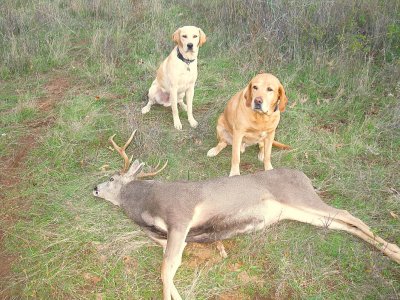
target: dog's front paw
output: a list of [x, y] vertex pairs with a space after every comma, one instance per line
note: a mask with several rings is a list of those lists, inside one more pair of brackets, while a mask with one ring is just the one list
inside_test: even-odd
[[274, 169], [273, 168], [271, 163], [267, 163], [269, 164], [264, 165], [264, 169], [267, 171], [270, 170]]
[[198, 126], [198, 122], [193, 118], [189, 118], [188, 120], [192, 128], [196, 128]]
[[231, 169], [229, 177], [236, 176], [240, 175], [240, 171], [237, 169]]
[[207, 153], [208, 158], [209, 157], [213, 157], [217, 155], [218, 153], [216, 149], [216, 147], [213, 148], [211, 148]]
[[142, 114], [145, 114], [149, 112], [150, 111], [150, 107], [146, 106], [142, 108]]
[[181, 120], [176, 120], [178, 121], [174, 121], [174, 127], [178, 130], [182, 130], [182, 125], [180, 121]]

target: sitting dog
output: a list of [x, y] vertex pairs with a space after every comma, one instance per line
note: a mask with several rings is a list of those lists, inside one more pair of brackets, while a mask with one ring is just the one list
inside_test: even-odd
[[[193, 117], [192, 108], [192, 104], [194, 93], [194, 88], [197, 77], [197, 57], [199, 48], [206, 42], [206, 36], [200, 28], [193, 26], [185, 26], [176, 30], [172, 37], [173, 40], [177, 45], [163, 62], [157, 71], [157, 75], [150, 88], [148, 94], [148, 102], [146, 106], [142, 108], [142, 113], [145, 114], [150, 111], [151, 106], [156, 103], [166, 106], [171, 106], [172, 110], [174, 125], [175, 129], [182, 130], [182, 125], [178, 113], [178, 109], [177, 104], [179, 103], [184, 110], [187, 111], [188, 119], [191, 127], [197, 127], [198, 123]], [[183, 101], [184, 96], [186, 96], [186, 105]]]
[[224, 111], [220, 116], [217, 123], [217, 137], [219, 141], [217, 145], [208, 151], [207, 156], [211, 157], [215, 156], [228, 145], [232, 145], [232, 155], [230, 176], [240, 175], [239, 165], [240, 163], [240, 152], [244, 152], [246, 146], [257, 144], [259, 145], [259, 151], [258, 156], [259, 160], [264, 162], [264, 169], [269, 170], [273, 169], [271, 162], [271, 149], [273, 145], [282, 149], [289, 149], [289, 146], [274, 141], [275, 131], [280, 120], [280, 112], [284, 111], [288, 101], [283, 87], [279, 80], [271, 74], [263, 73], [254, 77], [246, 87], [230, 99]]

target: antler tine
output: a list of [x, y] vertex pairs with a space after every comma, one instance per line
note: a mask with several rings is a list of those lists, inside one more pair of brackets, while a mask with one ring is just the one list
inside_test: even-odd
[[155, 169], [157, 169], [159, 166], [161, 162], [160, 159], [157, 164], [154, 168]]
[[133, 157], [130, 160], [129, 158], [125, 152], [126, 148], [128, 147], [134, 136], [136, 132], [136, 130], [134, 130], [130, 137], [127, 141], [123, 147], [118, 146], [114, 141], [113, 139], [115, 136], [115, 134], [110, 137], [109, 140], [110, 142], [113, 146], [116, 151], [123, 157], [124, 161], [124, 166], [122, 170], [121, 171], [122, 175], [124, 172], [125, 174], [128, 169], [131, 161]]
[[[139, 173], [136, 177], [137, 178], [142, 178], [147, 177], [154, 176], [161, 172], [167, 165], [168, 163], [168, 159], [163, 166], [158, 170], [153, 172], [149, 172], [147, 173], [143, 172], [143, 171]], [[159, 163], [157, 165], [155, 169], [159, 166], [160, 162], [159, 160]]]
[[127, 141], [123, 147], [123, 151], [124, 150], [128, 147], [132, 140], [137, 130], [136, 128], [132, 133], [130, 137]]

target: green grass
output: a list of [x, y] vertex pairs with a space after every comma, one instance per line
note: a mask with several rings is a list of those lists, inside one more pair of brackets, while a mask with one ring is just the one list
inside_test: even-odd
[[[4, 13], [0, 18], [0, 157], [6, 162], [21, 148], [27, 135], [34, 134], [36, 143], [23, 158], [24, 163], [17, 173], [20, 182], [14, 187], [1, 187], [0, 227], [4, 228], [3, 253], [15, 257], [9, 276], [0, 279], [0, 290], [13, 299], [159, 299], [161, 295], [160, 273], [162, 250], [152, 242], [119, 209], [91, 196], [92, 187], [121, 167], [121, 158], [108, 148], [108, 137], [117, 132], [116, 142], [124, 141], [134, 128], [139, 130], [128, 152], [150, 165], [168, 159], [169, 165], [157, 179], [169, 181], [186, 179], [197, 180], [229, 175], [231, 148], [212, 159], [206, 157], [207, 150], [216, 144], [215, 124], [228, 99], [261, 70], [276, 74], [285, 86], [290, 103], [278, 126], [277, 139], [292, 146], [290, 151], [273, 150], [273, 166], [300, 169], [308, 175], [326, 203], [349, 211], [366, 222], [384, 239], [400, 244], [400, 220], [391, 214], [400, 215], [399, 188], [399, 79], [399, 32], [396, 23], [398, 4], [394, 0], [378, 4], [373, 1], [353, 2], [287, 1], [283, 3], [251, 1], [246, 5], [240, 1], [230, 0], [223, 4], [212, 1], [141, 2], [121, 1], [117, 4], [106, 1], [3, 1], [0, 8]], [[220, 296], [247, 299], [397, 299], [400, 292], [400, 267], [362, 241], [345, 233], [328, 231], [303, 224], [286, 222], [251, 235], [238, 237], [226, 243], [228, 258], [222, 261], [213, 245], [206, 248], [209, 258], [196, 262], [196, 247], [184, 253], [183, 263], [174, 279], [184, 299], [216, 299]], [[142, 116], [143, 99], [163, 58], [167, 56], [173, 45], [170, 37], [177, 27], [186, 24], [199, 25], [209, 37], [199, 55], [199, 75], [195, 91], [194, 116], [199, 122], [198, 129], [191, 129], [184, 113], [180, 113], [184, 131], [175, 131], [169, 109], [155, 106], [149, 114]], [[55, 78], [66, 78], [68, 87], [54, 99], [54, 109], [42, 111], [38, 104], [49, 95], [47, 84]], [[263, 170], [255, 148], [248, 148], [242, 156], [242, 174]], [[36, 123], [51, 116], [53, 121], [45, 126], [33, 128]], [[107, 164], [111, 167], [105, 172], [99, 168]]]

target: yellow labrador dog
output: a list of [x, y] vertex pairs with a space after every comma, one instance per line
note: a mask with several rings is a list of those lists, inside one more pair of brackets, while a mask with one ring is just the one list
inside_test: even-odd
[[[142, 113], [145, 114], [150, 111], [151, 106], [156, 103], [166, 106], [171, 106], [172, 110], [174, 125], [175, 129], [182, 130], [182, 125], [178, 113], [178, 103], [187, 112], [189, 124], [195, 128], [198, 124], [193, 116], [192, 109], [192, 104], [194, 93], [194, 88], [197, 77], [197, 57], [199, 49], [206, 41], [206, 36], [200, 28], [193, 26], [185, 26], [176, 30], [172, 37], [173, 40], [177, 45], [163, 62], [157, 71], [156, 79], [153, 82], [148, 93], [148, 102], [146, 106], [142, 108]], [[184, 95], [186, 98], [186, 105], [183, 101]]]
[[240, 152], [244, 152], [246, 146], [257, 144], [259, 145], [259, 152], [258, 156], [259, 160], [263, 161], [265, 170], [270, 170], [273, 168], [271, 164], [271, 151], [272, 145], [282, 149], [289, 149], [290, 147], [281, 143], [274, 141], [275, 131], [280, 120], [280, 112], [284, 111], [288, 101], [285, 92], [284, 88], [278, 79], [273, 74], [259, 74], [252, 79], [248, 85], [229, 100], [224, 111], [220, 116], [217, 123], [217, 136], [219, 141], [217, 145], [209, 150], [207, 154], [210, 158], [216, 155], [229, 144], [232, 145], [232, 155], [230, 176], [240, 175], [239, 165], [240, 163]]

